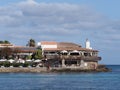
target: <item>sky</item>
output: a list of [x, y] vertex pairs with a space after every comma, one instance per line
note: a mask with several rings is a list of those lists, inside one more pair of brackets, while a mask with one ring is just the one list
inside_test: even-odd
[[7, 40], [16, 45], [26, 45], [29, 39], [33, 39], [37, 42], [44, 41], [73, 42], [82, 45], [82, 47], [85, 47], [85, 41], [87, 38], [91, 41], [91, 48], [99, 50], [99, 54], [102, 58], [103, 59], [99, 62], [102, 64], [120, 64], [120, 56], [119, 54], [120, 50], [119, 45], [120, 47], [120, 11], [119, 13], [120, 4], [119, 6], [120, 0], [68, 0], [0, 0], [0, 40]]

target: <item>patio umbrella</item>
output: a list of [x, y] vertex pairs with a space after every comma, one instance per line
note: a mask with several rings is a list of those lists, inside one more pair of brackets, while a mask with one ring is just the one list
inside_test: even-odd
[[26, 62], [32, 62], [32, 60], [28, 59], [30, 60], [26, 60]]
[[64, 50], [62, 51], [60, 52], [62, 53], [69, 53], [65, 50]]
[[38, 59], [33, 62], [42, 62], [40, 61], [42, 60]]
[[8, 60], [5, 59], [0, 59], [0, 62], [4, 62]]
[[25, 63], [25, 61], [21, 59], [16, 62], [18, 63]]
[[79, 51], [75, 50], [71, 52], [75, 53], [79, 53]]
[[9, 63], [12, 63], [16, 60], [11, 59], [7, 61], [11, 62]]

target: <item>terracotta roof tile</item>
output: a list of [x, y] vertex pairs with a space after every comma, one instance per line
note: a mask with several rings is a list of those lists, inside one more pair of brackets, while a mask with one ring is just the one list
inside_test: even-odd
[[57, 45], [57, 42], [53, 41], [43, 41], [42, 40], [41, 45]]
[[70, 49], [66, 48], [45, 48], [44, 51], [64, 51], [62, 50], [71, 51], [75, 50], [82, 51], [90, 51], [97, 52], [99, 51], [91, 49], [81, 48], [68, 48]]
[[59, 48], [60, 47], [71, 47], [69, 48], [74, 47], [80, 47], [82, 46], [74, 43], [68, 42], [61, 42], [57, 44]]
[[92, 51], [95, 52], [93, 51], [97, 52], [99, 51], [91, 49], [82, 48], [81, 45], [75, 44], [76, 43], [64, 42], [58, 42], [60, 43], [54, 42], [42, 42], [42, 44], [46, 44], [50, 45], [57, 44], [57, 48], [44, 48], [45, 51], [63, 51], [61, 50], [71, 51], [75, 50], [82, 51]]

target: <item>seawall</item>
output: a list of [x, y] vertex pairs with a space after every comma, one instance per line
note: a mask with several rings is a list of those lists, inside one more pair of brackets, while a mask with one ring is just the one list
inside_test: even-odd
[[112, 70], [108, 68], [104, 65], [103, 65], [101, 66], [100, 66], [96, 69], [80, 69], [76, 68], [78, 69], [73, 68], [75, 69], [71, 68], [73, 69], [69, 68], [52, 68], [48, 69], [45, 67], [21, 67], [23, 68], [19, 67], [11, 67], [13, 68], [9, 67], [0, 68], [0, 73], [50, 73], [48, 72], [52, 73], [56, 73], [59, 72], [57, 73], [62, 72], [90, 72], [88, 73], [93, 72], [108, 72]]
[[21, 68], [17, 67], [19, 68], [15, 67], [11, 68], [7, 67], [9, 68], [0, 68], [0, 73], [13, 73], [11, 72], [15, 73], [19, 72], [23, 73], [21, 72], [26, 73], [37, 73], [48, 72], [48, 71], [45, 67], [43, 68], [32, 67], [32, 68], [25, 67]]

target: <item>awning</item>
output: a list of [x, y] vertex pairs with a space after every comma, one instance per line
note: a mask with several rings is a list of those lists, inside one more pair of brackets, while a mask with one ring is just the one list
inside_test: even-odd
[[16, 60], [11, 59], [7, 60], [11, 63], [12, 63]]
[[40, 62], [42, 61], [38, 59], [33, 62]]
[[64, 50], [62, 51], [60, 52], [62, 53], [68, 53], [68, 51]]
[[73, 51], [71, 52], [73, 53], [79, 53], [79, 51], [75, 50]]

